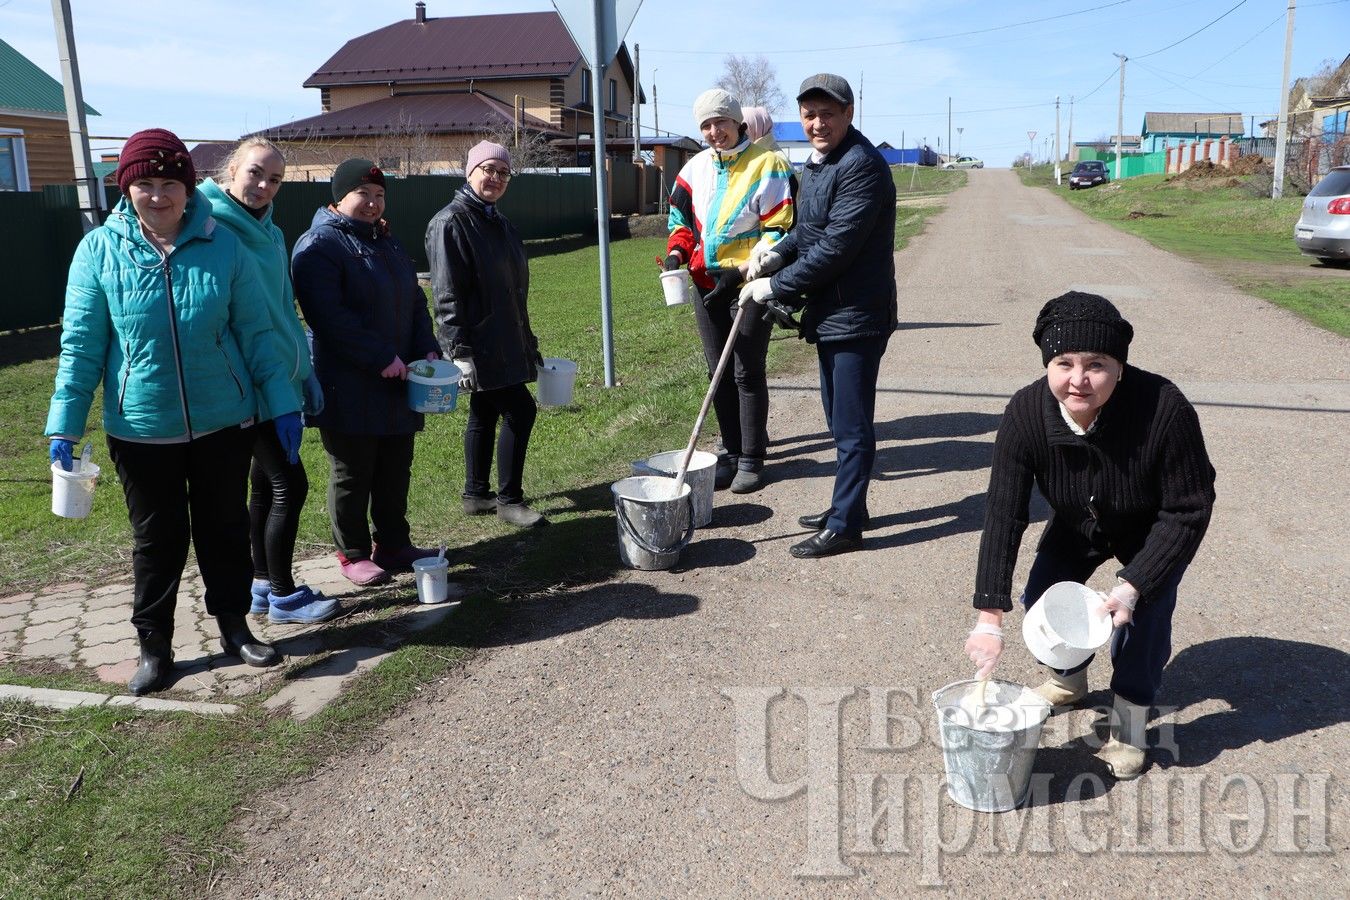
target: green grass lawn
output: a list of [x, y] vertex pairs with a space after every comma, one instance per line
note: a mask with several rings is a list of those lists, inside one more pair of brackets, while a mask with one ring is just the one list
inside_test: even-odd
[[945, 207], [945, 195], [965, 185], [968, 180], [968, 172], [961, 170], [942, 170], [935, 167], [917, 166], [892, 166], [892, 174], [897, 190], [897, 213], [895, 247], [898, 251], [906, 246], [910, 238], [922, 231], [928, 219]]
[[1286, 308], [1326, 329], [1350, 337], [1350, 272], [1330, 270], [1301, 255], [1293, 242], [1293, 227], [1299, 216], [1303, 197], [1289, 194], [1273, 201], [1258, 180], [1248, 177], [1189, 180], [1156, 175], [1140, 176], [1085, 190], [1069, 191], [1067, 184], [1055, 187], [1050, 165], [1017, 170], [1025, 183], [1053, 190], [1084, 212], [1164, 249], [1191, 258], [1215, 270], [1236, 286]]

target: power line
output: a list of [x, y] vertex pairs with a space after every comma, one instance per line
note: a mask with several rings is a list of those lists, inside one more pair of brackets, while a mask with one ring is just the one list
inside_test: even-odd
[[1165, 76], [1158, 70], [1152, 67], [1142, 63], [1137, 63], [1138, 60], [1130, 60], [1136, 63], [1142, 68], [1176, 88], [1191, 94], [1217, 106], [1221, 107], [1225, 105], [1225, 101], [1220, 101], [1192, 90], [1183, 85], [1173, 81]]
[[[1089, 13], [1133, 2], [1135, 0], [1115, 0], [1109, 3], [1064, 13], [980, 29], [886, 42], [836, 47], [816, 47], [797, 49], [757, 50], [755, 55], [774, 55], [872, 49], [920, 43], [990, 33]], [[684, 50], [658, 49], [648, 52], [685, 55], [726, 55], [746, 52], [745, 47], [728, 50]]]
[[1080, 102], [1098, 91], [1113, 78], [1117, 76], [1117, 70], [1113, 69], [1099, 84], [1090, 91], [1078, 97], [1076, 101]]
[[1188, 35], [1166, 46], [1152, 52], [1131, 58], [1134, 60], [1143, 59], [1163, 52], [1181, 44], [1201, 33], [1227, 16], [1237, 9], [1246, 4], [1247, 0], [1241, 0], [1237, 4], [1210, 22]]

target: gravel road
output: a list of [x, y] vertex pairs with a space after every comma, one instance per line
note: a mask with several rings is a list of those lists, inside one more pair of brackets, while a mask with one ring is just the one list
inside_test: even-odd
[[[674, 573], [621, 572], [594, 588], [520, 602], [491, 647], [369, 736], [369, 743], [265, 801], [239, 823], [248, 851], [236, 871], [218, 883], [220, 897], [893, 896], [926, 890], [969, 896], [1346, 896], [1349, 805], [1341, 764], [1350, 749], [1346, 616], [1350, 361], [1347, 342], [1221, 283], [1197, 266], [1092, 220], [1005, 170], [979, 170], [898, 258], [901, 323], [884, 361], [877, 415], [880, 443], [866, 551], [820, 561], [794, 561], [786, 547], [802, 537], [795, 516], [827, 506], [834, 460], [812, 376], [774, 383], [772, 485], [752, 496], [718, 495], [717, 527], [701, 532]], [[1173, 655], [1160, 701], [1178, 707], [1155, 722], [1155, 738], [1170, 747], [1138, 782], [1116, 783], [1092, 755], [1093, 711], [1076, 709], [1046, 723], [1030, 808], [992, 817], [960, 809], [943, 795], [930, 692], [969, 673], [960, 648], [972, 620], [969, 596], [994, 430], [1008, 395], [1043, 372], [1029, 332], [1043, 300], [1072, 287], [1110, 296], [1136, 327], [1130, 361], [1173, 378], [1197, 405], [1218, 476], [1219, 504], [1207, 539], [1181, 588]], [[1013, 630], [999, 676], [1035, 685], [1042, 676]], [[1100, 657], [1091, 669], [1094, 688], [1105, 685], [1109, 663]], [[1017, 574], [1024, 577], [1038, 526], [1032, 525]]]

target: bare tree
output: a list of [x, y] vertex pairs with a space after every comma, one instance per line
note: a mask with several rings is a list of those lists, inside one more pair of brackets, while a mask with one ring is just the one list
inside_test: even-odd
[[717, 85], [732, 94], [744, 106], [761, 106], [773, 113], [784, 106], [787, 99], [778, 85], [776, 71], [767, 58], [761, 55], [753, 57], [744, 57], [732, 54], [726, 57], [723, 71], [717, 81]]
[[394, 126], [373, 139], [375, 162], [387, 172], [406, 176], [413, 175], [430, 174], [432, 165], [439, 155], [436, 144], [422, 123], [413, 119], [406, 111], [401, 111]]
[[509, 150], [512, 158], [512, 168], [517, 171], [529, 169], [543, 169], [554, 168], [563, 164], [563, 157], [557, 149], [551, 145], [542, 133], [524, 128], [519, 129], [517, 142], [517, 131], [512, 125], [507, 124], [497, 129], [483, 134], [482, 139], [501, 144]]

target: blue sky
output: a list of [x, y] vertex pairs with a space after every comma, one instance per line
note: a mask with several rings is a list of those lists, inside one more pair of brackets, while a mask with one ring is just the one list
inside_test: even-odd
[[[823, 70], [843, 74], [861, 94], [861, 128], [872, 140], [948, 147], [948, 97], [952, 104], [951, 141], [961, 151], [1003, 166], [1028, 147], [1027, 132], [1035, 130], [1038, 157], [1053, 138], [1055, 95], [1062, 99], [1061, 133], [1067, 136], [1069, 96], [1075, 94], [1073, 136], [1081, 141], [1115, 133], [1117, 105], [1116, 52], [1127, 55], [1124, 113], [1125, 133], [1137, 133], [1145, 111], [1236, 111], [1260, 121], [1278, 113], [1286, 0], [1043, 0], [1015, 3], [974, 0], [854, 0], [848, 3], [735, 0], [643, 0], [627, 41], [641, 46], [642, 80], [649, 96], [656, 81], [662, 130], [694, 131], [689, 112], [695, 96], [715, 81], [727, 53], [767, 55], [788, 98], [804, 76]], [[86, 100], [104, 115], [90, 120], [93, 135], [125, 135], [149, 125], [168, 127], [187, 139], [224, 139], [319, 112], [319, 93], [299, 85], [349, 38], [413, 15], [414, 0], [256, 2], [72, 0]], [[1350, 54], [1350, 0], [1312, 0], [1298, 3], [1291, 78], [1310, 73], [1324, 60]], [[50, 0], [0, 0], [0, 36], [51, 74], [60, 76]], [[426, 0], [429, 17], [552, 9], [547, 0]], [[654, 123], [649, 106], [642, 117], [647, 128]]]

